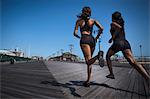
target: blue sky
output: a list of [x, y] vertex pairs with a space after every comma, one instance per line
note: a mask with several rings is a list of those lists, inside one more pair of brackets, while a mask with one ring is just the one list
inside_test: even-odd
[[[29, 56], [36, 55], [46, 57], [55, 53], [55, 54], [62, 49], [65, 51], [69, 51], [69, 44], [74, 44], [73, 53], [83, 57], [79, 44], [79, 39], [75, 38], [73, 35], [74, 26], [77, 19], [76, 15], [80, 13], [82, 8], [85, 6], [90, 6], [92, 10], [92, 18], [96, 19], [102, 24], [104, 28], [101, 45], [102, 50], [106, 53], [111, 44], [108, 43], [108, 41], [111, 36], [109, 31], [110, 27], [111, 19], [111, 14], [115, 11], [120, 11], [125, 21], [125, 25], [126, 37], [130, 43], [132, 48], [133, 54], [139, 57], [140, 53], [139, 45], [142, 44], [142, 51], [144, 56], [150, 56], [150, 43], [149, 17], [149, 10], [150, 0], [1, 0], [1, 24], [2, 28], [1, 35], [1, 49], [13, 49], [18, 48], [24, 51], [26, 55], [31, 55]], [[94, 54], [97, 54], [98, 50], [98, 43], [97, 45]], [[95, 26], [94, 29], [98, 29]], [[30, 53], [28, 52], [30, 48]], [[97, 34], [93, 34], [94, 36]]]

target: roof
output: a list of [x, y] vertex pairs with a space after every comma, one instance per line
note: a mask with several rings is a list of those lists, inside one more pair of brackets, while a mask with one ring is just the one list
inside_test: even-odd
[[70, 53], [70, 52], [66, 52], [62, 54], [65, 55], [69, 55], [76, 56], [79, 57], [77, 55], [73, 54]]
[[4, 54], [12, 56], [17, 56], [15, 54], [10, 51], [6, 50], [0, 50], [0, 54]]

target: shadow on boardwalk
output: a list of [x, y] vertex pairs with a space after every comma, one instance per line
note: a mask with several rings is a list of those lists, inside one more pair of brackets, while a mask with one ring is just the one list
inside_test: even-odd
[[[69, 83], [65, 83], [65, 84], [54, 81], [50, 82], [51, 81], [43, 81], [39, 84], [50, 84], [54, 86], [58, 86], [66, 88], [68, 88], [73, 96], [80, 97], [82, 97], [80, 95], [76, 93], [76, 89], [73, 87], [71, 86], [80, 86], [84, 88], [83, 85], [84, 81], [70, 81]], [[109, 85], [104, 83], [100, 83], [90, 82], [90, 85], [93, 86], [99, 86], [112, 89], [115, 90], [121, 91], [129, 93], [136, 94], [141, 96], [145, 96], [145, 95], [132, 91], [119, 88], [112, 87]]]
[[[50, 84], [54, 86], [65, 87], [63, 88], [68, 88], [73, 96], [80, 97], [82, 97], [74, 91], [76, 91], [77, 90], [73, 87], [70, 87], [74, 84], [66, 83], [64, 84], [56, 82], [57, 81], [51, 81], [53, 82], [49, 81], [42, 81], [41, 84]], [[80, 86], [81, 86], [81, 85], [80, 84]]]

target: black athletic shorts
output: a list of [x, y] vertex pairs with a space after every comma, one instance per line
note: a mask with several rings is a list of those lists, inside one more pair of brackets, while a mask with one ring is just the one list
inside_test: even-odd
[[95, 47], [95, 42], [96, 44], [94, 37], [91, 35], [86, 34], [82, 34], [80, 41], [80, 44], [87, 44], [91, 47]]
[[119, 51], [123, 51], [127, 49], [131, 49], [131, 47], [128, 41], [126, 40], [117, 40], [119, 41], [114, 41], [111, 47], [109, 48], [115, 52], [115, 53]]

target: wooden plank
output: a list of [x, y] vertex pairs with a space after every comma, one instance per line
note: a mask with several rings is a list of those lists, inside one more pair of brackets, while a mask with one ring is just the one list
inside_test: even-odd
[[[104, 94], [106, 91], [109, 92], [107, 96], [108, 98], [111, 98], [112, 97], [112, 98], [117, 98], [119, 96], [116, 94], [117, 93], [117, 91], [119, 92], [120, 91], [122, 90], [118, 88], [118, 83], [123, 82], [120, 79], [122, 79], [125, 75], [124, 71], [126, 71], [126, 69], [123, 68], [123, 69], [118, 70], [118, 72], [115, 75], [116, 78], [115, 79], [111, 79], [109, 81], [106, 82], [107, 85], [108, 85], [108, 89], [103, 91], [103, 93], [100, 94]], [[110, 88], [112, 91], [109, 91]], [[120, 96], [119, 97], [120, 97]], [[122, 97], [121, 98], [122, 98]]]
[[[110, 93], [115, 90], [110, 89], [108, 85], [105, 83], [111, 80], [107, 78], [106, 78], [104, 74], [99, 80], [101, 80], [101, 83], [98, 82], [98, 80], [95, 80], [97, 81], [92, 84], [95, 85], [95, 89], [93, 89], [87, 92], [86, 93], [83, 97], [91, 98], [95, 98], [98, 97], [96, 98], [104, 97], [102, 98], [107, 97], [109, 98], [108, 95], [108, 93]], [[121, 69], [116, 70], [114, 72], [115, 74], [119, 72], [117, 71]], [[104, 72], [106, 72], [105, 70]], [[92, 94], [94, 95], [91, 95]]]
[[[7, 87], [3, 87], [3, 91], [1, 91], [10, 96], [12, 96], [16, 98], [34, 98], [32, 97], [36, 98], [40, 98], [47, 99], [51, 97], [49, 96], [43, 96], [45, 95], [31, 93], [27, 91], [21, 90], [19, 90], [15, 88]], [[8, 98], [7, 95], [6, 97]], [[3, 97], [2, 96], [2, 98], [3, 98]]]
[[[127, 79], [128, 81], [127, 75], [127, 71], [128, 73], [129, 68], [124, 68], [120, 71], [122, 72], [119, 72], [117, 76], [119, 77], [116, 77], [116, 81], [114, 82], [113, 87], [116, 91], [113, 93], [112, 92], [110, 96], [112, 96], [117, 99], [120, 99], [124, 97], [123, 94], [127, 91], [125, 90], [121, 87], [122, 83], [126, 81]], [[126, 86], [127, 86], [127, 84], [123, 85]]]
[[135, 71], [135, 76], [134, 74], [135, 78], [135, 82], [134, 87], [132, 91], [133, 91], [132, 98], [135, 99], [139, 99], [140, 97], [138, 93], [139, 86], [138, 85], [139, 83], [138, 82], [139, 76], [138, 78], [138, 73], [139, 72]]
[[[93, 76], [91, 83], [91, 84], [90, 88], [87, 88], [83, 87], [83, 86], [76, 90], [76, 92], [82, 96], [83, 97], [89, 97], [86, 95], [90, 95], [87, 93], [92, 92], [90, 94], [94, 93], [95, 91], [94, 90], [98, 87], [99, 87], [100, 84], [98, 83], [97, 82], [99, 78], [101, 82], [105, 82], [106, 78], [107, 79], [104, 74], [106, 73], [107, 69], [105, 68], [104, 70], [94, 71], [92, 72]], [[98, 68], [100, 67], [96, 67]], [[95, 69], [97, 70], [99, 69]], [[92, 90], [92, 91], [91, 92], [91, 90]]]
[[[138, 80], [139, 86], [138, 84], [139, 88], [138, 86], [139, 90], [138, 88], [138, 93], [142, 95], [139, 96], [139, 99], [147, 99], [146, 92], [144, 86], [145, 88], [144, 82], [144, 78], [140, 75], [138, 75], [139, 79]], [[143, 97], [143, 95], [144, 95], [144, 96]]]
[[[32, 96], [32, 94], [36, 97], [38, 97], [39, 94], [43, 96], [48, 96], [60, 98], [64, 97], [64, 96], [61, 90], [51, 88], [51, 86], [48, 86], [48, 88], [38, 87], [23, 85], [25, 86], [21, 85], [19, 85], [15, 86], [17, 85], [13, 83], [8, 85], [7, 83], [7, 86], [5, 85], [4, 84], [2, 88], [5, 88], [3, 89], [7, 88], [7, 92], [9, 90], [10, 94], [11, 93], [9, 89], [9, 88], [13, 89], [14, 90], [19, 90], [29, 93], [31, 93]], [[6, 90], [1, 90], [4, 91]]]
[[[127, 89], [129, 92], [127, 92], [125, 93], [125, 99], [132, 99], [132, 94], [134, 93], [132, 91], [133, 91], [134, 88], [134, 85], [135, 85], [135, 69], [133, 69], [133, 73], [131, 75], [129, 79], [130, 79], [130, 81], [129, 84], [128, 84]], [[129, 92], [130, 92], [130, 93]], [[131, 92], [132, 92], [132, 93]]]
[[[13, 94], [19, 93], [18, 96], [26, 97], [25, 96], [25, 95], [33, 97], [37, 96], [38, 97], [47, 98], [48, 95], [51, 98], [59, 98], [63, 97], [73, 99], [83, 98], [87, 98], [92, 99], [90, 98], [101, 99], [120, 99], [123, 97], [127, 99], [133, 99], [137, 98], [144, 99], [148, 99], [148, 95], [147, 97], [143, 96], [140, 95], [146, 93], [147, 95], [147, 90], [148, 90], [144, 79], [144, 82], [141, 82], [143, 78], [137, 73], [136, 74], [135, 69], [130, 70], [130, 68], [114, 67], [113, 68], [116, 79], [112, 80], [105, 77], [109, 72], [107, 67], [101, 68], [97, 65], [93, 65], [92, 73], [91, 86], [87, 88], [82, 85], [82, 84], [86, 79], [87, 73], [86, 68], [86, 64], [71, 63], [59, 62], [46, 62], [46, 67], [40, 62], [39, 62], [36, 67], [34, 62], [30, 63], [24, 64], [17, 64], [13, 66], [9, 66], [9, 65], [3, 68], [3, 73], [6, 75], [3, 75], [3, 96], [6, 96], [6, 94], [11, 94], [14, 98]], [[43, 81], [48, 82], [46, 83], [41, 84], [42, 80]], [[10, 93], [8, 93], [7, 90], [12, 91], [14, 92]], [[18, 82], [17, 79], [21, 79]], [[144, 84], [144, 88], [143, 86], [142, 84]], [[25, 94], [22, 93], [25, 92]], [[9, 84], [8, 86], [6, 85]], [[145, 92], [142, 91], [144, 90]]]
[[[20, 64], [16, 64], [9, 66], [11, 65], [6, 66], [2, 66], [2, 76], [1, 83], [2, 87], [1, 88], [3, 96], [9, 98], [7, 97], [25, 98], [40, 98], [44, 99], [55, 98], [67, 98], [67, 96], [65, 96], [61, 89], [61, 87], [60, 85], [48, 70], [45, 65], [41, 62], [34, 62], [36, 63], [31, 63], [23, 64], [25, 63]], [[45, 80], [49, 82], [46, 84], [40, 82], [44, 81], [46, 81]]]
[[[150, 97], [150, 88], [149, 90], [148, 85], [145, 79], [143, 80], [144, 82], [144, 88], [146, 95], [147, 99], [149, 99]], [[150, 82], [149, 80], [149, 84], [150, 86]]]
[[[130, 78], [131, 74], [132, 76], [133, 68], [124, 68], [128, 71], [124, 72], [122, 72], [126, 75], [121, 78], [119, 83], [118, 84], [117, 88], [123, 91], [116, 91], [116, 97], [119, 99], [118, 97], [126, 97], [125, 94], [126, 92], [130, 92], [131, 91], [127, 90], [131, 80]], [[130, 99], [130, 98], [129, 97], [129, 99]]]

